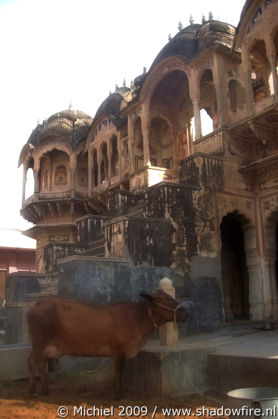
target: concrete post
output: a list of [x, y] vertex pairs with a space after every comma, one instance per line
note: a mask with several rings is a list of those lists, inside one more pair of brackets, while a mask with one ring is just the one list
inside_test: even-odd
[[[176, 345], [178, 342], [178, 333], [177, 324], [173, 322], [169, 322], [159, 328], [160, 342], [161, 345], [164, 346]], [[175, 289], [172, 284], [171, 280], [165, 277], [161, 280], [159, 284], [159, 288], [168, 294], [172, 297], [175, 298]]]

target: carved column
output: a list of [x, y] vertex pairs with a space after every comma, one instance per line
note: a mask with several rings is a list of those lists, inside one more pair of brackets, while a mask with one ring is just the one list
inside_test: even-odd
[[187, 150], [188, 156], [192, 154], [193, 152], [193, 133], [192, 124], [191, 120], [189, 120], [186, 125], [187, 144]]
[[192, 101], [193, 105], [194, 118], [195, 126], [195, 140], [197, 140], [201, 138], [202, 136], [201, 124], [200, 107], [200, 97], [197, 97]]
[[196, 74], [192, 72], [189, 77], [189, 93], [193, 106], [193, 110], [195, 126], [195, 140], [196, 140], [200, 139], [202, 135], [201, 126], [200, 105], [200, 88], [197, 81], [197, 76]]
[[121, 144], [120, 133], [118, 133], [117, 136], [117, 146], [119, 162], [119, 171], [120, 179], [122, 179], [122, 153]]
[[71, 180], [70, 178], [71, 185], [70, 183], [71, 195], [73, 199], [75, 195], [75, 179], [76, 175], [77, 161], [77, 157], [75, 154], [71, 154], [70, 157], [70, 168]]
[[276, 57], [274, 56], [270, 56], [269, 59], [271, 70], [273, 82], [273, 93], [275, 96], [276, 101], [278, 97], [278, 81], [276, 67]]
[[275, 46], [272, 38], [268, 37], [269, 38], [265, 39], [266, 52], [269, 63], [270, 63], [272, 84], [270, 87], [271, 94], [275, 94], [275, 98], [277, 101], [278, 93], [278, 82], [276, 66], [276, 48]]
[[26, 165], [24, 165], [23, 168], [23, 177], [22, 194], [22, 208], [25, 200], [26, 192], [27, 175], [27, 173], [28, 169]]
[[150, 126], [149, 113], [148, 104], [147, 104], [143, 107], [142, 112], [142, 125], [143, 141], [144, 161], [144, 166], [150, 166]]
[[88, 195], [90, 196], [92, 193], [92, 188], [93, 170], [93, 154], [91, 146], [88, 151]]
[[252, 64], [251, 66], [250, 54], [244, 49], [242, 52], [243, 73], [244, 77], [245, 93], [246, 98], [247, 110], [248, 115], [252, 115], [254, 112], [254, 98], [252, 82], [251, 78]]
[[35, 169], [34, 167], [34, 173], [33, 171], [34, 177], [34, 192], [35, 194], [39, 193], [39, 169]]
[[213, 84], [216, 92], [217, 108], [217, 128], [221, 128], [228, 123], [228, 113], [227, 106], [225, 106], [227, 102], [225, 98], [226, 97], [225, 86], [226, 78], [225, 65], [225, 61], [223, 56], [215, 53], [213, 57]]
[[98, 182], [97, 189], [100, 190], [101, 180], [101, 171], [102, 155], [102, 149], [100, 148], [99, 147], [97, 155], [98, 171]]
[[110, 185], [111, 185], [111, 170], [112, 154], [112, 148], [111, 139], [110, 139], [107, 144], [107, 149], [108, 165], [108, 175], [107, 184]]
[[134, 120], [130, 114], [128, 117], [128, 167], [129, 173], [132, 173], [134, 170]]

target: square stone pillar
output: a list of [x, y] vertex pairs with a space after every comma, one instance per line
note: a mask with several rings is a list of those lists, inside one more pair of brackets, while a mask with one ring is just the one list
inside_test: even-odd
[[[177, 323], [175, 322], [169, 322], [159, 328], [160, 342], [161, 346], [166, 346], [177, 345], [178, 343], [178, 332]], [[175, 298], [175, 289], [172, 284], [171, 280], [165, 277], [161, 280], [159, 284], [159, 288], [172, 297]]]

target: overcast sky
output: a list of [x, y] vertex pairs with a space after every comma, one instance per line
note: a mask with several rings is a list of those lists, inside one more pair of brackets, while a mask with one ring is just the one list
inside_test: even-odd
[[[202, 15], [207, 16], [211, 10], [214, 19], [237, 25], [245, 0], [235, 0], [231, 3], [223, 0], [142, 0], [138, 1], [124, 0], [0, 0], [0, 105], [1, 127], [0, 179], [1, 185], [0, 227], [17, 228], [24, 229], [30, 226], [20, 215], [22, 187], [22, 169], [17, 169], [18, 157], [23, 146], [38, 122], [61, 110], [67, 109], [72, 101], [72, 106], [93, 116], [101, 103], [115, 87], [116, 83], [121, 86], [125, 78], [128, 87], [132, 79], [142, 73], [144, 66], [148, 70], [156, 56], [168, 40], [168, 34], [174, 36], [178, 31], [179, 21], [184, 27], [188, 25], [191, 13], [195, 23], [201, 23]], [[0, 233], [3, 239], [3, 229]]]

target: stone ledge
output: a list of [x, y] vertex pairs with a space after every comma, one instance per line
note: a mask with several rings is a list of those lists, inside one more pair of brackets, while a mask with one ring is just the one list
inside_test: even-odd
[[179, 396], [202, 392], [208, 390], [207, 368], [207, 362], [209, 350], [205, 349], [195, 349], [191, 350], [174, 347], [154, 347], [143, 351], [138, 354], [135, 359], [128, 361], [124, 373], [124, 383], [127, 387], [142, 393], [155, 396]]

